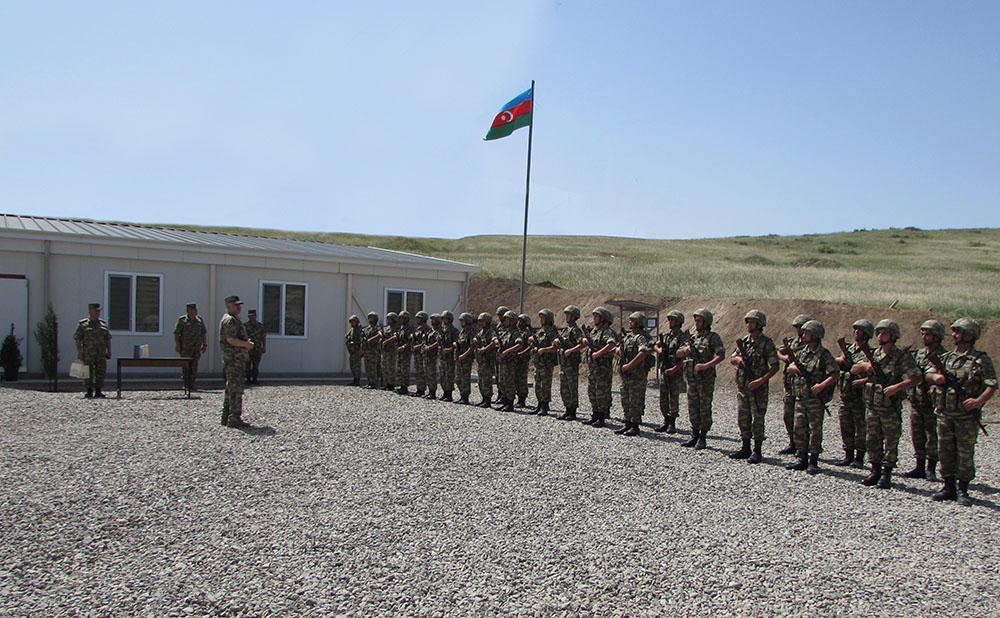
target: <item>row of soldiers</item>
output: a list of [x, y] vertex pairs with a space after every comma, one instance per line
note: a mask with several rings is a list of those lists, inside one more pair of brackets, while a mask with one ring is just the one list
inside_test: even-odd
[[[922, 348], [910, 351], [896, 345], [902, 333], [897, 322], [885, 318], [876, 325], [865, 319], [854, 322], [851, 342], [839, 338], [839, 357], [822, 345], [826, 327], [809, 315], [799, 315], [791, 322], [796, 334], [779, 345], [762, 333], [768, 321], [763, 311], [751, 310], [744, 317], [747, 334], [738, 340], [728, 360], [736, 367], [737, 423], [742, 445], [729, 457], [760, 463], [770, 380], [781, 370], [784, 389], [783, 418], [790, 443], [778, 453], [796, 456], [786, 467], [816, 475], [823, 438], [823, 420], [837, 389], [840, 393], [839, 421], [845, 456], [834, 465], [862, 467], [867, 456], [871, 472], [861, 483], [888, 489], [897, 463], [904, 399], [911, 400], [910, 420], [916, 464], [904, 477], [933, 479], [939, 461], [944, 485], [932, 498], [971, 504], [967, 488], [975, 474], [974, 451], [983, 407], [998, 386], [990, 356], [974, 348], [981, 331], [978, 322], [962, 317], [951, 325], [953, 352], [941, 346], [947, 330], [938, 319], [921, 324]], [[450, 311], [429, 315], [419, 311], [411, 325], [409, 312], [388, 313], [385, 327], [373, 311], [364, 329], [355, 315], [345, 336], [355, 385], [359, 385], [363, 358], [370, 388], [377, 388], [380, 370], [384, 388], [434, 399], [440, 382], [443, 400], [452, 401], [454, 386], [459, 386], [459, 403], [470, 404], [472, 363], [476, 362], [481, 407], [491, 407], [494, 375], [499, 388], [499, 409], [507, 411], [526, 406], [529, 360], [535, 365], [535, 414], [546, 415], [550, 410], [552, 377], [556, 366], [560, 369], [560, 393], [565, 411], [558, 420], [577, 419], [579, 366], [585, 359], [589, 365], [588, 391], [592, 413], [586, 424], [602, 428], [610, 414], [612, 381], [616, 366], [621, 380], [621, 400], [625, 423], [615, 433], [639, 436], [649, 370], [657, 366], [661, 377], [659, 404], [664, 422], [653, 431], [676, 434], [681, 392], [686, 394], [692, 437], [681, 446], [704, 450], [713, 421], [712, 407], [717, 365], [725, 360], [725, 348], [720, 336], [712, 330], [713, 314], [705, 308], [693, 312], [694, 332], [683, 330], [685, 315], [675, 309], [667, 314], [668, 330], [654, 340], [646, 328], [646, 316], [640, 312], [630, 314], [628, 331], [614, 332], [612, 312], [600, 306], [592, 311], [592, 325], [578, 326], [581, 310], [572, 304], [564, 309], [566, 327], [556, 329], [552, 310], [539, 310], [540, 326], [532, 329], [530, 317], [499, 306], [495, 326], [489, 313], [460, 315], [457, 329]], [[409, 391], [411, 357], [416, 368], [416, 392]]]

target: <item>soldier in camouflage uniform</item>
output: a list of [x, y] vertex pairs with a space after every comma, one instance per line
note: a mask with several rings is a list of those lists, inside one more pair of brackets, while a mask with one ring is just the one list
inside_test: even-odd
[[892, 320], [884, 319], [877, 324], [875, 331], [879, 346], [873, 353], [873, 362], [862, 362], [854, 368], [857, 374], [868, 378], [864, 386], [864, 397], [866, 405], [867, 439], [867, 450], [872, 472], [861, 484], [887, 489], [891, 487], [891, 472], [897, 463], [898, 444], [902, 431], [901, 405], [907, 390], [920, 384], [923, 378], [912, 357], [894, 344], [902, 336], [898, 324]]
[[839, 368], [831, 353], [820, 343], [826, 331], [824, 325], [816, 320], [810, 320], [801, 326], [803, 345], [791, 353], [798, 362], [793, 362], [788, 369], [791, 392], [795, 397], [795, 408], [794, 431], [798, 460], [785, 466], [791, 470], [803, 470], [812, 475], [819, 473], [818, 460], [822, 447], [825, 405], [832, 397], [839, 374]]
[[581, 360], [581, 352], [587, 346], [583, 339], [583, 331], [575, 324], [581, 315], [580, 308], [574, 305], [569, 305], [564, 310], [564, 317], [567, 325], [560, 331], [557, 345], [560, 370], [560, 395], [566, 413], [556, 418], [560, 420], [575, 420], [579, 402], [578, 385], [579, 379], [579, 367]]
[[[510, 309], [505, 306], [499, 306], [496, 311], [496, 324], [494, 328], [495, 333], [499, 335], [505, 328], [505, 315]], [[494, 365], [493, 378], [497, 386], [497, 398], [495, 403], [501, 403], [499, 388], [500, 362], [499, 353], [494, 358]]]
[[490, 408], [493, 394], [492, 384], [494, 376], [493, 372], [497, 364], [497, 331], [492, 327], [490, 314], [483, 312], [478, 317], [479, 330], [473, 339], [476, 350], [477, 378], [478, 386], [482, 399], [476, 407]]
[[592, 417], [583, 423], [599, 428], [605, 426], [605, 420], [610, 415], [612, 382], [612, 368], [614, 353], [618, 343], [617, 337], [611, 326], [614, 317], [609, 310], [603, 307], [598, 307], [593, 310], [593, 327], [585, 330], [585, 341], [589, 349], [589, 362], [588, 395], [592, 410]]
[[957, 500], [962, 506], [970, 506], [972, 502], [968, 494], [969, 483], [975, 476], [975, 449], [983, 406], [995, 393], [998, 385], [996, 372], [991, 358], [984, 352], [975, 349], [975, 344], [981, 333], [981, 327], [976, 321], [969, 318], [959, 318], [951, 326], [955, 350], [942, 358], [944, 374], [929, 374], [927, 379], [943, 390], [938, 405], [938, 432], [941, 472], [945, 485], [931, 497], [934, 501]]
[[395, 389], [396, 385], [397, 361], [397, 349], [399, 338], [399, 326], [397, 313], [393, 312], [387, 312], [386, 317], [387, 323], [384, 328], [381, 338], [381, 348], [382, 346], [381, 359], [382, 374], [384, 388], [391, 391]]
[[106, 398], [102, 390], [106, 374], [106, 361], [111, 358], [111, 335], [106, 322], [100, 319], [101, 305], [97, 303], [88, 303], [88, 317], [79, 320], [74, 334], [74, 340], [77, 352], [77, 359], [90, 367], [89, 376], [85, 382], [86, 388], [85, 398]]
[[471, 370], [477, 354], [475, 319], [470, 313], [464, 312], [458, 317], [461, 328], [457, 336], [455, 345], [456, 365], [456, 384], [460, 396], [459, 403], [468, 405], [471, 392]]
[[254, 342], [254, 348], [249, 351], [249, 360], [247, 378], [247, 384], [257, 384], [259, 377], [259, 369], [262, 355], [266, 353], [266, 328], [257, 318], [257, 311], [251, 308], [248, 312], [248, 321], [244, 324], [248, 338]]
[[418, 311], [415, 316], [416, 324], [413, 331], [411, 350], [414, 366], [416, 389], [414, 395], [420, 397], [424, 396], [426, 388], [426, 377], [427, 375], [425, 363], [426, 357], [424, 348], [430, 328], [427, 322], [429, 315], [424, 311]]
[[374, 312], [370, 312], [366, 315], [368, 324], [363, 331], [364, 340], [363, 344], [365, 371], [367, 380], [366, 389], [376, 389], [378, 384], [378, 374], [381, 351], [381, 344], [382, 330], [379, 324], [379, 315]]
[[681, 446], [705, 449], [707, 434], [712, 425], [712, 406], [716, 374], [715, 366], [724, 360], [725, 350], [721, 337], [711, 329], [714, 316], [708, 309], [701, 308], [694, 312], [696, 332], [685, 347], [678, 349], [677, 357], [684, 359], [684, 371], [688, 384], [688, 408], [692, 429], [692, 437]]
[[534, 334], [534, 330], [531, 326], [530, 317], [526, 314], [519, 314], [517, 325], [520, 336], [525, 343], [524, 348], [516, 355], [515, 376], [515, 381], [517, 400], [515, 407], [520, 408], [527, 407], [526, 399], [528, 394], [528, 374], [534, 352], [534, 348], [530, 345], [529, 338]]
[[549, 309], [545, 308], [538, 312], [540, 319], [540, 326], [531, 338], [530, 343], [534, 348], [534, 364], [535, 368], [534, 379], [535, 396], [538, 403], [534, 411], [537, 415], [546, 415], [550, 410], [552, 379], [554, 369], [558, 363], [559, 349], [557, 342], [560, 334], [554, 325], [554, 313]]
[[[901, 475], [905, 478], [920, 478], [937, 481], [935, 473], [938, 457], [937, 418], [935, 411], [935, 401], [941, 398], [941, 388], [925, 380], [923, 383], [911, 390], [909, 396], [911, 406], [910, 425], [916, 463], [913, 469]], [[933, 319], [923, 322], [920, 328], [924, 347], [916, 352], [914, 358], [916, 365], [924, 376], [935, 371], [928, 357], [930, 353], [942, 358], [947, 354], [941, 343], [946, 333], [944, 324]]]
[[402, 395], [409, 395], [409, 384], [411, 368], [411, 361], [414, 339], [414, 328], [410, 322], [411, 314], [405, 310], [399, 313], [399, 324], [397, 344], [396, 371], [396, 378], [397, 392]]
[[234, 428], [241, 428], [247, 426], [242, 420], [243, 396], [248, 358], [248, 352], [255, 346], [248, 338], [245, 329], [239, 318], [243, 303], [238, 296], [233, 295], [225, 298], [227, 312], [222, 317], [219, 328], [219, 339], [223, 357], [225, 381], [225, 395], [221, 420], [223, 425]]
[[452, 311], [446, 310], [441, 313], [442, 325], [439, 337], [440, 353], [440, 380], [443, 391], [440, 401], [453, 401], [452, 393], [456, 382], [456, 348], [460, 332], [454, 325], [454, 317]]
[[671, 434], [676, 433], [676, 420], [679, 415], [680, 394], [686, 392], [686, 385], [683, 373], [683, 363], [677, 359], [677, 350], [689, 344], [690, 334], [680, 329], [686, 319], [683, 313], [677, 310], [671, 310], [667, 315], [669, 331], [661, 336], [654, 348], [660, 360], [660, 366], [661, 377], [659, 389], [659, 407], [664, 419], [664, 423], [653, 430], [659, 433], [665, 432]]
[[350, 370], [352, 377], [352, 385], [356, 386], [360, 386], [361, 369], [361, 362], [363, 354], [363, 343], [364, 337], [363, 332], [360, 326], [360, 318], [356, 315], [349, 316], [349, 327], [344, 336], [345, 344], [348, 353]]
[[615, 431], [616, 434], [628, 436], [640, 436], [640, 425], [645, 406], [645, 396], [648, 372], [655, 362], [652, 340], [646, 329], [646, 314], [636, 311], [629, 315], [629, 333], [624, 337], [621, 347], [614, 350], [619, 359], [622, 382], [621, 396], [624, 421], [623, 427]]
[[845, 353], [835, 359], [842, 370], [839, 382], [841, 404], [838, 417], [845, 456], [842, 460], [835, 461], [833, 465], [862, 468], [865, 454], [867, 430], [865, 406], [863, 396], [863, 378], [855, 385], [857, 378], [852, 373], [853, 366], [866, 360], [861, 346], [867, 346], [870, 338], [874, 336], [874, 324], [865, 318], [853, 322], [853, 343], [848, 345], [844, 341]]
[[509, 310], [505, 315], [504, 329], [498, 332], [495, 340], [498, 344], [500, 373], [498, 382], [502, 404], [499, 411], [514, 412], [514, 401], [516, 394], [516, 373], [517, 353], [523, 348], [524, 344], [520, 331], [517, 327], [517, 314]]
[[[795, 398], [791, 391], [791, 380], [788, 374], [789, 357], [782, 349], [778, 349], [778, 357], [784, 363], [783, 372], [783, 384], [784, 388], [783, 405], [783, 420], [789, 440], [788, 446], [778, 452], [780, 454], [796, 454], [796, 448], [794, 434]], [[792, 352], [796, 353], [804, 344], [802, 337], [802, 326], [813, 318], [806, 314], [799, 314], [791, 321], [796, 333], [796, 337], [790, 341], [789, 346]]]
[[438, 370], [437, 365], [440, 352], [441, 342], [441, 318], [440, 314], [435, 313], [431, 315], [431, 326], [425, 334], [423, 339], [424, 349], [424, 382], [427, 389], [427, 394], [423, 398], [432, 399], [436, 399], [436, 395], [438, 379]]
[[[738, 411], [737, 418], [742, 444], [741, 449], [729, 455], [733, 459], [747, 459], [750, 464], [759, 463], [762, 459], [761, 449], [765, 436], [765, 417], [768, 405], [769, 381], [779, 370], [779, 360], [774, 342], [761, 331], [766, 325], [766, 315], [760, 310], [750, 310], [744, 318], [748, 334], [739, 340], [730, 360], [737, 369], [736, 380], [738, 391]], [[751, 437], [754, 443], [752, 452], [750, 447]]]
[[207, 330], [202, 319], [198, 314], [196, 303], [186, 303], [186, 313], [177, 318], [173, 331], [175, 343], [175, 352], [182, 357], [187, 357], [192, 359], [190, 371], [187, 367], [182, 368], [182, 378], [188, 391], [194, 390], [200, 356], [207, 348]]

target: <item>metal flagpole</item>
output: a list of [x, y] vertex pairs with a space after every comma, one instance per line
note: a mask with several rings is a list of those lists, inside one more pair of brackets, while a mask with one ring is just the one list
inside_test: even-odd
[[522, 262], [520, 288], [520, 305], [519, 314], [524, 314], [526, 252], [528, 217], [530, 181], [531, 148], [532, 142], [532, 134], [535, 104], [534, 93], [535, 82], [532, 79], [531, 86], [531, 118], [529, 121], [529, 132], [527, 158], [526, 189], [525, 196], [525, 203], [522, 250]]

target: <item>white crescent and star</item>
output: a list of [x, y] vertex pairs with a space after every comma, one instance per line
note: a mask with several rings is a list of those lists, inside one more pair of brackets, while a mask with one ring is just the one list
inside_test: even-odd
[[512, 112], [508, 110], [504, 110], [499, 115], [499, 119], [504, 123], [508, 123], [510, 122], [515, 118]]

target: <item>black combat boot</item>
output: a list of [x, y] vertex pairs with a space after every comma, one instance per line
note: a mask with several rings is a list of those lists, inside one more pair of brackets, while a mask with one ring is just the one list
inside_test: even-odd
[[693, 447], [697, 444], [700, 434], [700, 430], [692, 429], [691, 438], [680, 445], [687, 448]]
[[557, 420], [564, 420], [562, 421], [571, 420], [576, 420], [575, 410], [577, 410], [573, 407], [567, 407], [567, 408], [564, 414], [557, 417]]
[[849, 465], [853, 468], [862, 469], [864, 468], [865, 451], [861, 449], [858, 449], [855, 454], [854, 460], [852, 464]]
[[534, 408], [532, 408], [529, 412], [529, 413], [534, 414], [538, 414], [542, 413], [543, 409], [543, 407], [542, 402], [539, 401]]
[[778, 452], [778, 454], [782, 455], [795, 454], [796, 452], [796, 448], [793, 441], [790, 441], [788, 446]]
[[89, 388], [87, 388], [85, 395], [84, 393], [84, 398], [89, 398], [87, 399], [93, 398], [93, 390]]
[[598, 414], [596, 420], [592, 423], [592, 427], [598, 428], [602, 428], [606, 426], [605, 420], [605, 416], [608, 412], [602, 412]]
[[926, 474], [925, 478], [929, 481], [937, 481], [936, 473], [937, 459], [928, 458], [927, 461]]
[[957, 503], [963, 506], [972, 506], [972, 500], [968, 494], [969, 480], [959, 481], [958, 482]]
[[226, 426], [228, 422], [228, 412], [224, 410], [223, 411], [221, 417], [221, 424], [222, 426]]
[[871, 473], [862, 480], [861, 483], [866, 486], [874, 486], [879, 480], [882, 474], [882, 467], [880, 463], [871, 462]]
[[100, 389], [96, 389], [93, 396], [95, 398], [106, 398], [106, 396]]
[[467, 394], [465, 395], [461, 395], [460, 400], [459, 398], [458, 403], [466, 405], [470, 405], [469, 399], [469, 395]]
[[762, 456], [761, 451], [763, 440], [755, 440], [752, 454], [751, 454], [747, 460], [749, 464], [756, 464], [762, 462]]
[[742, 439], [742, 447], [738, 450], [730, 454], [728, 458], [736, 460], [746, 459], [750, 456], [751, 452], [750, 443], [750, 438]]
[[854, 462], [854, 449], [845, 449], [845, 455], [843, 459], [833, 462], [833, 465], [838, 466], [848, 466]]
[[637, 423], [631, 423], [629, 427], [622, 435], [630, 437], [640, 436], [641, 434], [640, 425]]
[[926, 460], [923, 458], [917, 458], [915, 467], [911, 470], [900, 475], [905, 478], [915, 478], [926, 479]]
[[808, 458], [806, 453], [802, 452], [797, 454], [797, 460], [794, 462], [785, 465], [785, 468], [789, 470], [806, 470], [808, 466]]
[[453, 402], [452, 390], [445, 390], [447, 391], [443, 391], [443, 393], [441, 397], [440, 398], [441, 401], [444, 401]]
[[491, 398], [484, 398], [480, 403], [476, 404], [477, 407], [484, 408], [490, 408], [491, 406]]
[[813, 475], [818, 474], [820, 470], [818, 466], [818, 454], [810, 454], [806, 471], [808, 474]]
[[932, 494], [931, 498], [935, 501], [953, 501], [957, 499], [956, 485], [955, 476], [945, 476], [943, 480], [944, 482], [943, 486], [939, 491]]
[[697, 450], [702, 450], [707, 448], [706, 440], [707, 436], [707, 430], [702, 430], [700, 433], [696, 443], [694, 447]]
[[891, 484], [891, 476], [892, 468], [888, 466], [884, 466], [882, 470], [882, 474], [877, 483], [876, 482], [876, 487], [882, 489], [890, 489], [892, 485]]
[[550, 402], [542, 402], [538, 405], [542, 408], [536, 415], [542, 416], [546, 416], [550, 412], [549, 403]]
[[598, 420], [598, 416], [597, 413], [592, 413], [590, 419], [580, 421], [584, 424], [587, 425], [592, 425]]
[[661, 433], [667, 432], [669, 427], [669, 420], [665, 419], [663, 424], [660, 425], [655, 428], [654, 427], [654, 432]]
[[[352, 385], [355, 386], [360, 386], [360, 379], [358, 378], [354, 378], [352, 382]], [[251, 378], [250, 383], [254, 383], [252, 379]]]
[[527, 395], [519, 396], [521, 395], [517, 396], [517, 401], [515, 405], [515, 407], [520, 408], [526, 408], [527, 406], [526, 399]]
[[673, 434], [677, 432], [676, 425], [676, 418], [670, 418], [667, 422], [667, 426], [666, 433]]
[[396, 393], [402, 395], [409, 395], [410, 393], [408, 389], [409, 388], [404, 386], [400, 386], [396, 389]]
[[626, 421], [623, 425], [623, 426], [618, 429], [614, 431], [615, 434], [620, 435], [624, 434], [631, 427], [631, 423]]
[[514, 399], [506, 399], [503, 406], [498, 410], [506, 412], [514, 412]]

